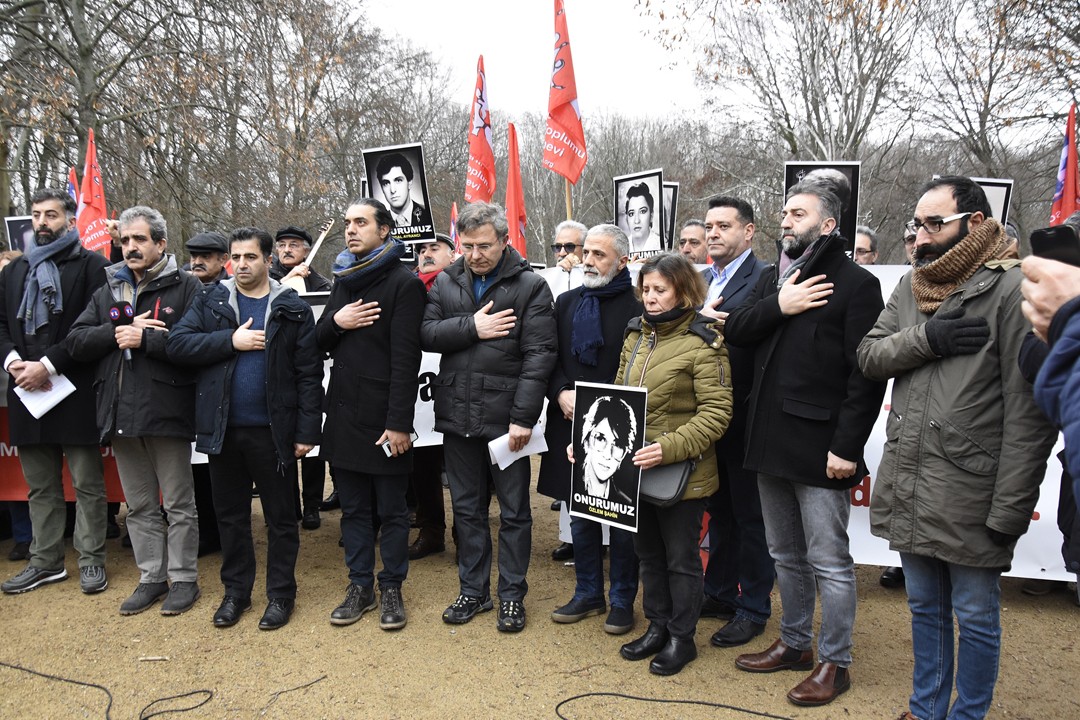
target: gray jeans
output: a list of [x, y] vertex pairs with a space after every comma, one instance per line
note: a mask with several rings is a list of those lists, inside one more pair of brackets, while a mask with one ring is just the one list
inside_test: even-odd
[[[132, 438], [115, 437], [112, 442], [121, 481], [129, 511], [126, 522], [140, 576], [140, 583], [158, 583], [166, 581], [193, 582], [197, 580], [198, 526], [191, 466], [191, 442], [183, 439], [158, 437]], [[168, 516], [167, 526], [159, 510], [159, 499]]]
[[818, 660], [846, 667], [851, 664], [852, 634], [856, 611], [856, 588], [853, 559], [850, 554], [847, 529], [850, 510], [850, 492], [846, 489], [833, 489], [811, 486], [759, 473], [759, 488], [769, 550], [774, 560], [782, 604], [781, 637], [785, 644], [802, 652], [812, 648], [815, 594], [820, 591], [822, 608]]

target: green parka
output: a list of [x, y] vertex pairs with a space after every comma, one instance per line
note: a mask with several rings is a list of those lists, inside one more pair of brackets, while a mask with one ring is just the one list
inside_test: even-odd
[[679, 319], [654, 326], [640, 318], [631, 320], [624, 342], [616, 384], [624, 384], [629, 367], [628, 385], [647, 388], [648, 392], [645, 431], [646, 442], [658, 441], [662, 449], [664, 465], [695, 458], [697, 463], [682, 499], [707, 498], [717, 490], [719, 484], [714, 448], [714, 443], [723, 436], [732, 416], [732, 394], [728, 356], [722, 338], [709, 319], [692, 310]]

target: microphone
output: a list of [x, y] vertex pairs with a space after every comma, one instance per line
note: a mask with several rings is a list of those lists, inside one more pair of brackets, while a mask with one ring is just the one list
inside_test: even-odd
[[[111, 322], [114, 327], [124, 326], [133, 324], [134, 320], [134, 310], [131, 304], [126, 301], [120, 301], [112, 304], [109, 309], [109, 317]], [[130, 348], [123, 349], [123, 357], [130, 369], [132, 360], [132, 356]]]

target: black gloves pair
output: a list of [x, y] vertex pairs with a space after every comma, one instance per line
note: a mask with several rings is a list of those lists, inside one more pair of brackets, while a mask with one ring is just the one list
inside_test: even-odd
[[935, 354], [941, 357], [976, 353], [989, 341], [990, 331], [987, 320], [982, 316], [965, 317], [962, 307], [945, 312], [937, 314], [925, 324], [926, 335], [931, 349]]

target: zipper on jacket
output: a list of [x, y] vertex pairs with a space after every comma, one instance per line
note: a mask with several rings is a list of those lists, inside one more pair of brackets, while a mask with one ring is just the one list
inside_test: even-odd
[[649, 338], [649, 350], [644, 360], [639, 378], [639, 383], [638, 387], [642, 387], [645, 373], [646, 373], [649, 362], [658, 344], [658, 338], [657, 333], [654, 331]]

